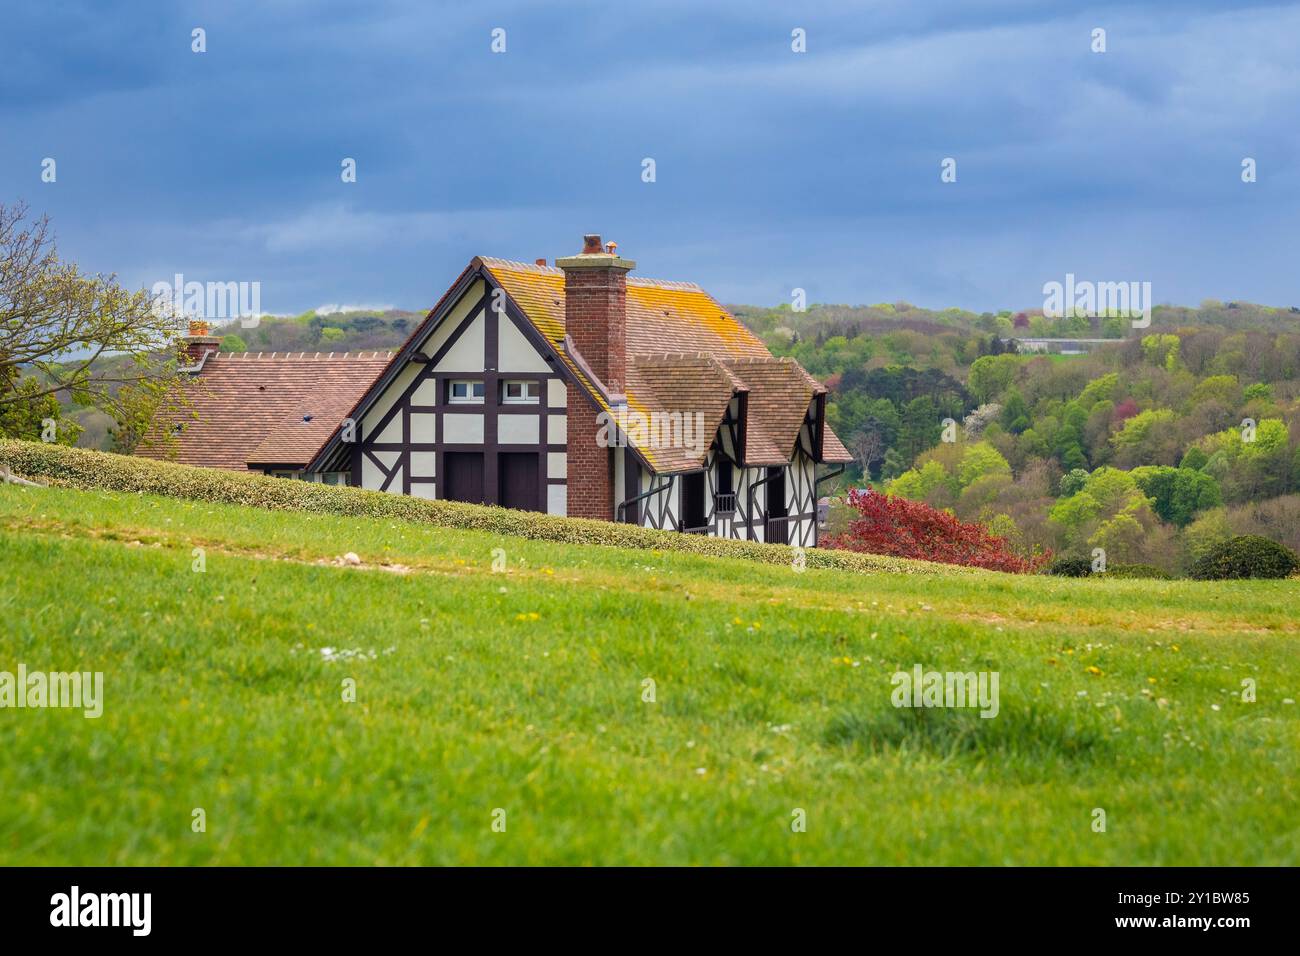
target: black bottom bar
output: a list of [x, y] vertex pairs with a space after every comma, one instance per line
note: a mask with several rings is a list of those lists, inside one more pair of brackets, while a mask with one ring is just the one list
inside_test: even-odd
[[1146, 942], [1203, 940], [1225, 947], [1294, 928], [1293, 871], [1270, 869], [934, 869], [560, 870], [166, 869], [50, 868], [0, 870], [0, 923], [6, 944], [23, 940], [55, 941], [75, 935], [83, 942], [161, 943], [270, 941], [371, 944], [393, 933], [482, 934], [484, 942], [517, 933], [533, 941], [556, 939], [631, 943], [682, 929], [681, 941], [753, 939], [770, 944], [776, 937], [815, 939], [848, 931], [864, 939], [889, 932], [934, 941], [1082, 941], [1102, 937]]

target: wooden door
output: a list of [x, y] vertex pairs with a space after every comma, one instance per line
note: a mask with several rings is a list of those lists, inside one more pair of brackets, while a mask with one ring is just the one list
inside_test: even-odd
[[703, 472], [681, 475], [679, 510], [681, 525], [684, 530], [699, 531], [707, 527], [706, 488], [706, 478]]
[[501, 506], [531, 511], [540, 511], [540, 456], [536, 453], [511, 453], [500, 453], [498, 460], [498, 500]]
[[484, 500], [484, 469], [483, 454], [479, 452], [447, 452], [444, 457], [443, 473], [440, 479], [442, 498], [448, 500], [482, 504]]

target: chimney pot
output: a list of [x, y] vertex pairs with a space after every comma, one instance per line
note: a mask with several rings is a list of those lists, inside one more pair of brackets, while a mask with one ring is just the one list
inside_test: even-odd
[[188, 334], [181, 339], [187, 356], [192, 363], [197, 363], [201, 361], [206, 353], [218, 351], [220, 342], [219, 338], [211, 335], [209, 325], [205, 320], [193, 319], [189, 321]]
[[584, 236], [584, 246], [582, 254], [586, 255], [595, 254], [600, 254], [602, 251], [601, 237], [597, 234], [589, 234]]
[[617, 242], [610, 241], [605, 244], [607, 254], [612, 255], [616, 255], [617, 246]]
[[545, 267], [548, 261], [544, 258], [536, 258], [535, 261], [535, 265]]

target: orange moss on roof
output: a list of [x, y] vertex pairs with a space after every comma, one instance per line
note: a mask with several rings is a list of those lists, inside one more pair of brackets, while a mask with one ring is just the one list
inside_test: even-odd
[[[627, 340], [629, 357], [662, 354], [666, 347], [675, 351], [707, 353], [719, 359], [771, 356], [764, 343], [697, 284], [629, 276], [627, 280]], [[564, 273], [558, 268], [485, 257], [479, 259], [546, 338], [556, 344], [563, 342], [565, 321]]]
[[564, 276], [562, 271], [556, 268], [486, 257], [477, 257], [544, 336], [555, 345], [563, 342], [565, 325], [564, 290]]

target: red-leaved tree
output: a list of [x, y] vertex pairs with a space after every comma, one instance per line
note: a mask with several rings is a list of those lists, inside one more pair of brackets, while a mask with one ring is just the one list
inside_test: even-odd
[[824, 542], [828, 547], [877, 554], [955, 564], [1016, 573], [1034, 573], [1051, 559], [1050, 552], [1026, 559], [1014, 553], [1005, 538], [993, 535], [982, 524], [962, 522], [952, 515], [921, 502], [865, 490], [854, 489], [849, 493], [848, 502], [860, 515], [852, 520], [846, 533], [832, 536]]
[[1125, 399], [1114, 406], [1112, 413], [1112, 422], [1122, 422], [1137, 414], [1139, 410], [1139, 406], [1132, 398]]

